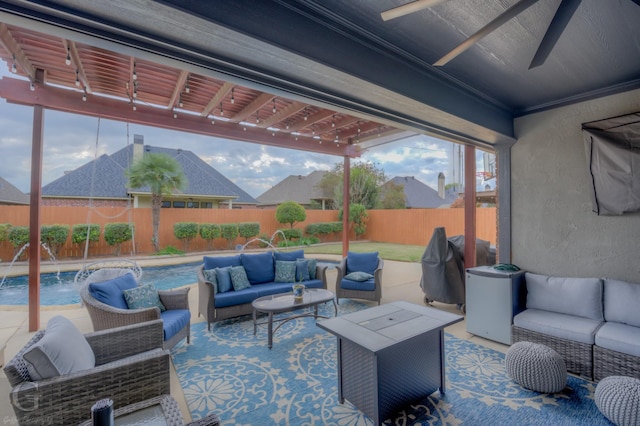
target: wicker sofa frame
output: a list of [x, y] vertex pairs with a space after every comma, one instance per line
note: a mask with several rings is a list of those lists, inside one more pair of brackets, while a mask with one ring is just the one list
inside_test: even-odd
[[382, 272], [384, 264], [383, 258], [378, 257], [378, 265], [374, 273], [375, 290], [371, 291], [345, 289], [341, 287], [341, 282], [345, 275], [346, 267], [346, 258], [343, 258], [338, 266], [336, 266], [337, 273], [336, 286], [336, 298], [339, 305], [340, 298], [352, 298], [375, 301], [380, 305], [382, 289]]
[[[198, 293], [198, 314], [203, 316], [207, 323], [207, 327], [210, 332], [211, 323], [221, 321], [227, 319], [245, 315], [249, 315], [253, 313], [253, 308], [251, 303], [240, 304], [219, 308], [215, 308], [215, 296], [213, 284], [205, 279], [203, 272], [204, 268], [204, 264], [197, 267]], [[316, 277], [320, 277], [323, 283], [323, 288], [327, 289], [327, 282], [326, 273], [327, 267], [316, 266]]]
[[29, 341], [3, 368], [12, 387], [10, 398], [19, 424], [32, 424], [43, 425], [47, 424], [66, 425], [76, 424], [91, 417], [91, 406], [100, 399], [109, 398], [113, 400], [115, 408], [132, 404], [170, 392], [170, 352], [162, 349], [162, 321], [155, 321], [84, 334], [95, 355], [96, 368], [34, 382], [30, 378], [23, 355], [27, 349], [44, 337], [45, 331], [38, 331]]
[[598, 381], [609, 376], [628, 376], [640, 379], [640, 357], [619, 352], [608, 349], [596, 345], [593, 347], [594, 369], [594, 380]]
[[[121, 326], [160, 319], [160, 309], [156, 307], [141, 309], [121, 309], [110, 306], [95, 299], [89, 292], [89, 282], [81, 288], [80, 292], [81, 298], [86, 307], [89, 314], [95, 331], [103, 330]], [[190, 288], [186, 287], [174, 290], [158, 291], [161, 301], [167, 310], [182, 309], [189, 309], [188, 293]], [[185, 327], [168, 340], [164, 342], [164, 349], [170, 349], [172, 348], [185, 337], [190, 344], [190, 321]]]

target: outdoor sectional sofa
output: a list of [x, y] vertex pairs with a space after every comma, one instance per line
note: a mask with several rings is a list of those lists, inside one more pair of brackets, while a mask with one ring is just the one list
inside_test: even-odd
[[253, 300], [265, 296], [291, 292], [293, 284], [302, 283], [308, 288], [327, 288], [326, 267], [317, 266], [317, 260], [305, 258], [303, 250], [288, 252], [269, 252], [216, 257], [204, 255], [203, 264], [197, 270], [199, 299], [198, 304], [198, 314], [204, 316], [209, 331], [211, 323], [234, 317], [251, 314]]
[[544, 344], [556, 350], [563, 358], [569, 371], [597, 381], [607, 376], [618, 375], [640, 378], [640, 284], [632, 283], [611, 279], [589, 278], [570, 278], [546, 276], [527, 272], [525, 276], [527, 291], [527, 300], [526, 309], [514, 317], [512, 329], [512, 342], [527, 341]]

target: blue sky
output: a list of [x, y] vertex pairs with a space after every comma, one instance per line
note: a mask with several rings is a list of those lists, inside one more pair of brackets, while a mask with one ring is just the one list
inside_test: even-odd
[[[98, 130], [98, 118], [83, 116], [47, 110], [45, 114], [43, 180], [44, 185], [62, 176], [65, 171], [70, 171], [92, 160], [98, 154], [111, 154], [133, 142], [133, 134], [142, 134], [146, 145], [190, 150], [255, 198], [289, 175], [306, 175], [315, 170], [330, 170], [338, 163], [342, 163], [342, 157], [326, 155], [227, 140], [131, 124], [128, 129], [126, 123], [102, 119]], [[380, 165], [388, 179], [398, 176], [411, 176], [437, 189], [437, 177], [440, 172], [445, 173], [447, 183], [451, 183], [452, 167], [452, 157], [454, 144], [427, 136], [421, 135], [368, 150], [358, 161], [369, 161]], [[0, 101], [0, 157], [3, 165], [0, 171], [0, 176], [7, 180], [23, 192], [29, 192], [33, 108]], [[482, 165], [482, 152], [478, 150], [478, 168]]]

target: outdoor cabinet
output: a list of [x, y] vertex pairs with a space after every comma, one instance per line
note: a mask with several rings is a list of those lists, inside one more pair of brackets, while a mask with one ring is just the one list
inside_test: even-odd
[[469, 333], [495, 341], [509, 345], [511, 344], [511, 327], [514, 316], [526, 308], [526, 287], [524, 279], [524, 271], [505, 271], [497, 270], [489, 265], [466, 269], [466, 328]]

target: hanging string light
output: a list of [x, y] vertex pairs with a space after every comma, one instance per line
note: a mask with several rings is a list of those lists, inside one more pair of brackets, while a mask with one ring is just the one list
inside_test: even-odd
[[332, 128], [335, 128], [335, 113], [332, 117]]
[[220, 116], [224, 116], [223, 104], [221, 101], [220, 106]]
[[276, 109], [276, 100], [275, 98], [271, 101], [273, 101], [273, 105], [272, 112], [275, 114], [277, 110]]
[[15, 74], [16, 72], [17, 74], [16, 59], [15, 54], [13, 54], [13, 60], [11, 68], [11, 72]]
[[30, 82], [30, 91], [35, 91], [35, 84], [32, 82]]
[[82, 97], [82, 101], [85, 102], [87, 101], [87, 95], [86, 88], [84, 88]]
[[185, 93], [189, 94], [190, 92], [189, 80], [187, 79], [184, 90], [185, 92]]
[[80, 70], [76, 69], [76, 74], [75, 85], [79, 87], [80, 85], [79, 75], [79, 71]]
[[260, 110], [256, 111], [256, 124], [259, 124], [260, 122], [259, 111]]
[[67, 66], [71, 65], [70, 48], [71, 47], [67, 46], [67, 53], [65, 61], [65, 63]]
[[173, 113], [173, 117], [175, 120], [178, 116], [177, 112], [174, 110]]
[[179, 104], [178, 104], [180, 108], [183, 108], [184, 106], [181, 95], [179, 98]]
[[135, 61], [133, 64], [133, 69], [132, 78], [134, 81], [137, 80], [136, 63]]
[[234, 104], [235, 103], [234, 92], [235, 89], [233, 87], [231, 90], [231, 101], [230, 99], [231, 104]]
[[307, 121], [308, 119], [308, 114], [306, 106], [304, 109], [304, 121]]

